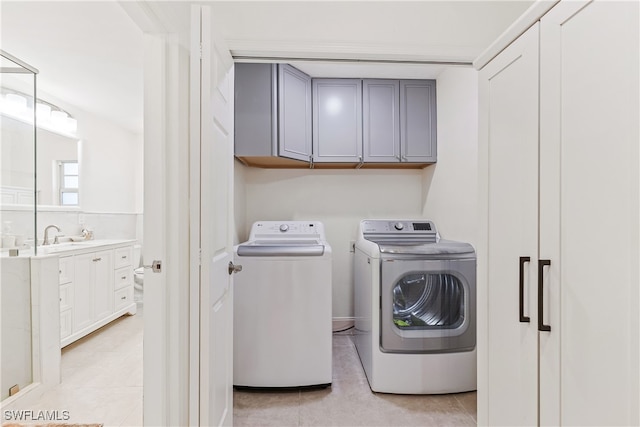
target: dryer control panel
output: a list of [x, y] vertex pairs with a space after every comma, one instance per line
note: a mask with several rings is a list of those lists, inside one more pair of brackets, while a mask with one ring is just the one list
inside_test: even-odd
[[428, 220], [420, 219], [418, 220], [365, 220], [361, 222], [361, 228], [364, 238], [368, 240], [378, 242], [382, 240], [392, 239], [397, 240], [410, 240], [413, 242], [419, 241], [422, 243], [435, 243], [437, 240], [437, 230], [435, 224]]

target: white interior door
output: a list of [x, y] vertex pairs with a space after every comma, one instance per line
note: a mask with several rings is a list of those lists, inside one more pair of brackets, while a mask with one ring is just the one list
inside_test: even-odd
[[232, 277], [229, 272], [229, 265], [233, 257], [233, 61], [223, 39], [215, 33], [211, 8], [204, 6], [192, 6], [192, 61], [191, 80], [192, 110], [191, 175], [192, 202], [200, 205], [191, 207], [198, 219], [192, 216], [192, 240], [199, 245], [200, 257], [199, 280], [192, 290], [192, 320], [194, 312], [199, 311], [198, 322], [199, 326], [198, 339], [192, 345], [199, 342], [199, 405], [199, 425], [232, 425], [233, 403], [233, 300]]
[[478, 381], [479, 423], [489, 425], [517, 425], [528, 426], [537, 424], [538, 337], [536, 307], [536, 272], [538, 252], [538, 40], [539, 28], [536, 24], [505, 50], [481, 71], [479, 83], [480, 98], [485, 104], [480, 106], [480, 111], [487, 116], [480, 118], [480, 164], [485, 166], [480, 171], [481, 185], [480, 196], [483, 246], [479, 247], [478, 310], [479, 328], [486, 336], [479, 336], [478, 344], [479, 376]]

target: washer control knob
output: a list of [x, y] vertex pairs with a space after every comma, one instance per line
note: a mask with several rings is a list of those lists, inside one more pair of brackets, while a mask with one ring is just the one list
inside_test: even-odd
[[404, 228], [404, 224], [400, 222], [398, 222], [394, 224], [395, 229], [398, 230], [403, 230]]
[[287, 224], [283, 224], [281, 225], [280, 225], [279, 229], [281, 232], [285, 232], [288, 231], [289, 227], [289, 225]]

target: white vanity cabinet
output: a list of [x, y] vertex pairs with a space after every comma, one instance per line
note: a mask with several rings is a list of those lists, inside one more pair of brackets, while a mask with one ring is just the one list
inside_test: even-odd
[[65, 346], [92, 332], [124, 314], [135, 314], [136, 306], [133, 300], [133, 268], [132, 263], [133, 243], [101, 245], [70, 251], [59, 257], [60, 289], [61, 347]]
[[115, 256], [114, 269], [114, 311], [118, 312], [118, 311], [134, 302], [133, 299], [133, 268], [132, 264], [133, 248], [131, 245], [126, 247], [120, 248], [114, 250]]
[[638, 287], [640, 276], [640, 132], [638, 119], [640, 115], [638, 2], [560, 2], [540, 18], [540, 13], [521, 26], [528, 29], [516, 39], [496, 48], [500, 53], [479, 68], [479, 177], [480, 232], [478, 249], [478, 424], [521, 426], [550, 425], [640, 425], [640, 301]]
[[74, 332], [83, 330], [112, 312], [113, 299], [109, 297], [113, 288], [113, 251], [107, 250], [79, 255], [75, 255], [74, 299], [73, 303], [74, 309], [73, 328]]

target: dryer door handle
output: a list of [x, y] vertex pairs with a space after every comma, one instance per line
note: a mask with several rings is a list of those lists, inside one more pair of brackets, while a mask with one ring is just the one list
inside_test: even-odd
[[520, 257], [519, 260], [519, 322], [526, 323], [530, 322], [530, 317], [524, 315], [524, 267], [525, 263], [530, 263], [530, 257]]

